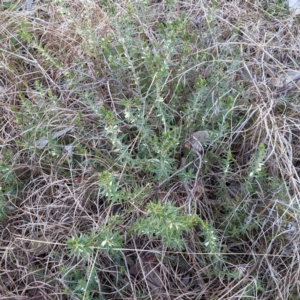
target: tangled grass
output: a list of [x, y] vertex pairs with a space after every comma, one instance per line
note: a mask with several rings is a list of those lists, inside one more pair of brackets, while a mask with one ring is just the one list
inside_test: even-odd
[[[183, 1], [177, 0], [155, 1], [40, 0], [20, 2], [2, 1], [0, 5], [0, 153], [0, 299], [189, 299], [208, 300], [219, 299], [299, 299], [299, 237], [299, 189], [300, 121], [299, 84], [299, 19], [289, 12], [283, 1]], [[191, 143], [191, 138], [200, 137], [195, 148]]]

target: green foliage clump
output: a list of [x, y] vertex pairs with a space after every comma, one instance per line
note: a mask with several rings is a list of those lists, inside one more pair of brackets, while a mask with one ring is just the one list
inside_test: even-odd
[[83, 258], [87, 259], [87, 258], [91, 257], [95, 250], [96, 249], [103, 252], [107, 254], [111, 253], [115, 253], [119, 250], [117, 249], [122, 247], [123, 240], [120, 234], [115, 230], [109, 230], [105, 228], [96, 232], [91, 232], [89, 235], [85, 234], [80, 234], [78, 237], [76, 234], [71, 238], [68, 239], [67, 244], [70, 252], [78, 258]]
[[168, 247], [175, 249], [181, 249], [186, 241], [181, 236], [183, 231], [189, 231], [199, 222], [199, 218], [194, 215], [183, 215], [180, 210], [170, 203], [162, 204], [150, 202], [147, 206], [146, 218], [142, 218], [137, 220], [133, 225], [133, 229], [137, 231], [138, 235], [146, 235], [150, 238], [154, 236], [161, 238], [163, 244]]
[[[298, 104], [297, 95], [291, 102], [287, 93], [283, 97], [272, 84], [274, 75], [288, 60], [291, 70], [297, 62], [297, 45], [290, 46], [294, 23], [289, 25], [288, 43], [281, 52], [278, 43], [284, 39], [277, 19], [289, 16], [286, 1], [276, 0], [234, 5], [235, 1], [197, 1], [191, 5], [188, 1], [112, 1], [74, 1], [58, 0], [39, 8], [37, 2], [30, 11], [9, 2], [0, 7], [3, 26], [0, 49], [1, 63], [0, 74], [0, 219], [13, 215], [3, 233], [0, 251], [6, 266], [4, 276], [22, 265], [27, 266], [15, 281], [25, 286], [14, 286], [10, 278], [2, 280], [10, 283], [8, 294], [16, 290], [15, 298], [32, 296], [24, 278], [38, 278], [45, 269], [44, 284], [37, 285], [43, 295], [48, 288], [73, 299], [117, 299], [156, 298], [155, 291], [170, 292], [178, 298], [204, 288], [196, 282], [206, 282], [208, 290], [204, 291], [211, 299], [252, 297], [262, 300], [265, 287], [280, 288], [286, 280], [286, 273], [297, 274], [299, 267], [292, 255], [300, 251], [288, 241], [297, 238], [299, 212], [298, 193], [299, 146]], [[210, 132], [208, 140], [201, 143], [197, 152], [188, 141], [200, 132]], [[11, 251], [6, 240], [7, 235], [24, 243], [24, 253]], [[252, 24], [266, 25], [271, 18], [272, 22], [263, 39]], [[252, 266], [257, 257], [263, 257], [256, 270]], [[37, 252], [29, 245], [45, 243]], [[246, 15], [254, 19], [251, 26], [247, 26]], [[293, 285], [288, 292], [298, 294]], [[262, 57], [268, 58], [264, 64], [259, 63]], [[290, 266], [289, 272], [284, 271], [283, 265]], [[267, 255], [272, 255], [272, 260], [265, 261]], [[263, 20], [254, 18], [263, 13]]]

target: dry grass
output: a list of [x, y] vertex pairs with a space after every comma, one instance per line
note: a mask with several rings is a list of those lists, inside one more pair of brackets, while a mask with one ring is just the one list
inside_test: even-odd
[[[133, 48], [147, 40], [150, 47], [161, 50], [162, 38], [158, 33], [158, 25], [179, 18], [183, 11], [190, 22], [186, 29], [196, 36], [185, 57], [173, 57], [174, 62], [181, 61], [182, 69], [170, 68], [164, 84], [164, 99], [173, 115], [180, 143], [173, 157], [176, 170], [190, 166], [194, 177], [191, 181], [182, 181], [176, 173], [160, 181], [147, 175], [147, 164], [143, 174], [138, 165], [131, 166], [115, 154], [99, 108], [104, 106], [119, 122], [118, 129], [125, 137], [129, 154], [145, 151], [147, 139], [126, 120], [121, 100], [141, 99], [144, 94], [152, 95], [152, 85], [156, 79], [146, 80], [147, 90], [133, 83], [146, 72], [137, 46], [135, 58], [129, 52], [117, 58], [117, 53], [127, 34], [121, 27], [130, 9], [129, 1], [113, 2], [106, 6], [100, 1], [34, 1], [31, 10], [4, 9], [10, 2], [2, 1], [0, 15], [0, 167], [1, 203], [6, 204], [0, 230], [0, 299], [196, 299], [200, 300], [227, 299], [299, 299], [299, 249], [300, 235], [299, 220], [300, 198], [299, 161], [300, 111], [298, 79], [292, 77], [290, 70], [299, 71], [299, 21], [281, 7], [281, 1], [151, 1], [151, 10], [144, 12], [145, 7], [140, 0], [131, 4], [133, 22], [138, 29], [131, 36], [137, 40]], [[144, 216], [146, 204], [153, 199], [176, 204], [186, 215], [194, 212], [214, 228], [218, 246], [215, 253], [206, 252], [200, 226], [184, 234], [185, 242], [182, 252], [164, 247], [158, 237], [138, 236], [130, 229], [135, 220]], [[114, 226], [123, 236], [123, 246], [117, 250], [118, 256], [95, 249], [89, 259], [71, 256], [66, 241], [73, 236], [101, 230], [106, 226]], [[131, 190], [140, 184], [141, 195], [119, 203], [107, 202], [99, 191], [99, 173], [105, 170], [115, 172], [115, 176], [124, 189]], [[191, 133], [201, 129], [213, 132], [200, 170], [196, 157], [186, 166], [180, 156], [186, 151], [180, 147]], [[194, 117], [179, 111], [187, 102], [199, 73], [206, 81], [207, 91], [194, 111], [198, 123], [194, 123]], [[167, 122], [154, 116], [155, 104], [148, 109], [144, 103], [145, 118], [149, 131], [160, 132]], [[115, 56], [111, 59], [99, 45], [108, 37]], [[176, 96], [173, 91], [182, 82], [187, 92]], [[178, 44], [179, 55], [184, 46]]]

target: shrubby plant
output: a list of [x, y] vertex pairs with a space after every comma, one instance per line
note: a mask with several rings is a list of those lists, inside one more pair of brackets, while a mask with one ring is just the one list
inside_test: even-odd
[[[0, 215], [3, 219], [0, 236], [1, 292], [7, 299], [38, 297], [88, 299], [131, 299], [164, 297], [172, 299], [181, 297], [216, 299], [250, 298], [261, 299], [297, 299], [299, 263], [295, 254], [299, 252], [299, 177], [299, 102], [296, 85], [282, 79], [286, 69], [297, 69], [298, 32], [296, 19], [291, 20], [281, 1], [268, 1], [242, 4], [235, 1], [190, 2], [174, 1], [70, 1], [27, 1], [29, 8], [7, 3], [0, 7], [0, 40], [0, 143]], [[197, 149], [187, 143], [198, 131], [210, 133], [206, 143]], [[258, 23], [263, 28], [264, 38], [256, 28]]]
[[89, 235], [85, 234], [81, 234], [80, 236], [75, 235], [68, 240], [67, 244], [70, 251], [73, 254], [78, 258], [89, 258], [96, 248], [107, 254], [116, 252], [115, 248], [122, 248], [122, 238], [119, 233], [113, 230], [108, 230], [107, 227], [96, 232], [91, 232]]
[[182, 249], [185, 242], [181, 235], [183, 231], [190, 231], [200, 220], [194, 215], [182, 215], [176, 207], [170, 203], [165, 204], [163, 205], [152, 202], [150, 202], [147, 207], [146, 218], [142, 218], [137, 220], [133, 225], [133, 229], [136, 230], [139, 235], [145, 235], [151, 238], [151, 237], [156, 236], [161, 238], [163, 244], [167, 247], [175, 249]]

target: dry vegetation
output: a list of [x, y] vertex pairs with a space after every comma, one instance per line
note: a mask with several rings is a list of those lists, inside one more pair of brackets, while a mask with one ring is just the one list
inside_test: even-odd
[[[0, 7], [0, 299], [187, 299], [210, 300], [260, 299], [267, 300], [300, 299], [299, 271], [300, 153], [300, 110], [298, 78], [300, 74], [299, 57], [300, 52], [299, 19], [286, 10], [285, 1], [195, 0], [130, 1], [96, 0], [33, 1], [2, 1]], [[197, 141], [198, 148], [190, 142], [198, 136], [206, 137]]]

